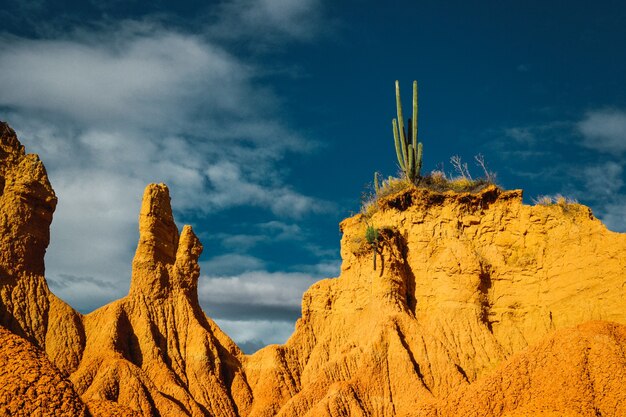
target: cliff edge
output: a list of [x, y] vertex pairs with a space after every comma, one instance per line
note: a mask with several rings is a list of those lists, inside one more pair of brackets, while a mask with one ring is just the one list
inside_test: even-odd
[[[52, 294], [45, 280], [44, 260], [56, 198], [39, 157], [27, 154], [8, 125], [0, 123], [0, 318], [1, 360], [6, 369], [1, 376], [0, 411], [14, 415], [172, 416], [380, 416], [447, 417], [456, 415], [506, 417], [527, 415], [626, 416], [626, 235], [611, 232], [584, 206], [576, 204], [524, 205], [520, 190], [504, 191], [492, 186], [475, 193], [436, 192], [414, 187], [380, 199], [369, 217], [360, 214], [341, 222], [341, 275], [337, 278], [320, 280], [305, 292], [295, 332], [283, 346], [272, 345], [248, 356], [201, 311], [198, 301], [199, 257], [204, 248], [189, 225], [179, 231], [174, 221], [168, 188], [163, 184], [149, 184], [145, 190], [139, 218], [139, 235], [128, 296], [83, 316]], [[365, 236], [369, 226], [379, 231], [374, 249]]]
[[[566, 343], [563, 339], [547, 343], [552, 332], [594, 319], [626, 324], [626, 235], [610, 232], [585, 206], [574, 204], [524, 206], [520, 190], [503, 191], [493, 186], [476, 193], [434, 192], [414, 187], [378, 201], [378, 209], [370, 219], [360, 214], [342, 222], [341, 256], [343, 261], [340, 277], [317, 282], [303, 295], [302, 314], [294, 334], [284, 346], [271, 346], [246, 359], [244, 367], [255, 396], [250, 416], [436, 415], [443, 404], [527, 348], [548, 343]], [[365, 233], [368, 225], [379, 229], [378, 264], [374, 270], [371, 246], [366, 242]], [[532, 387], [550, 382], [533, 380], [525, 386], [525, 395], [542, 395]], [[592, 384], [585, 388], [594, 393], [600, 387]], [[617, 338], [618, 349], [624, 349], [624, 339]], [[617, 393], [622, 402], [626, 397], [626, 389]], [[554, 377], [566, 378], [564, 371]], [[617, 367], [623, 370], [623, 360]]]

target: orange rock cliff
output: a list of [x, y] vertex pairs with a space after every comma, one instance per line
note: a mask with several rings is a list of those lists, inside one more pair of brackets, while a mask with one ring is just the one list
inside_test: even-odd
[[[161, 183], [147, 186], [139, 217], [140, 237], [133, 264], [129, 295], [84, 316], [53, 295], [46, 284], [43, 261], [56, 200], [44, 167], [36, 155], [27, 155], [8, 124], [0, 123], [0, 359], [0, 415], [186, 416], [528, 416], [626, 416], [626, 235], [608, 231], [589, 209], [579, 204], [524, 206], [520, 191], [504, 191], [491, 187], [477, 193], [438, 193], [416, 188], [381, 199], [371, 219], [359, 214], [342, 222], [342, 268], [339, 278], [321, 280], [304, 293], [301, 318], [292, 336], [283, 346], [272, 345], [248, 356], [201, 311], [196, 294], [202, 245], [188, 225], [179, 233], [173, 219], [168, 189]], [[376, 270], [364, 232], [369, 224], [382, 231]]]

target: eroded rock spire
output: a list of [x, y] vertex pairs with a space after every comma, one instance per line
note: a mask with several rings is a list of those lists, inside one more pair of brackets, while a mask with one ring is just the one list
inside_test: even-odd
[[180, 236], [173, 218], [169, 190], [165, 184], [150, 184], [145, 188], [139, 219], [139, 240], [133, 263], [133, 269], [130, 292], [131, 295], [142, 294], [147, 297], [164, 298], [173, 291], [181, 289], [195, 292], [200, 269], [197, 261], [202, 249], [202, 245], [192, 230], [191, 226], [185, 226]]

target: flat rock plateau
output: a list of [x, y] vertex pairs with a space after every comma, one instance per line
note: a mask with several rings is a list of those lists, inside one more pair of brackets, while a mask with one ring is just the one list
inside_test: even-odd
[[[626, 417], [626, 235], [609, 231], [587, 207], [577, 204], [523, 205], [521, 190], [504, 191], [492, 185], [476, 193], [435, 192], [414, 187], [380, 199], [370, 218], [360, 214], [341, 222], [341, 276], [318, 281], [303, 294], [302, 314], [290, 339], [283, 345], [270, 345], [248, 356], [199, 307], [197, 289], [202, 245], [189, 225], [179, 231], [174, 222], [167, 185], [148, 184], [139, 215], [139, 240], [132, 266], [129, 295], [83, 316], [51, 293], [45, 278], [44, 256], [50, 239], [50, 227], [57, 200], [39, 156], [26, 153], [13, 130], [0, 122], [0, 416], [216, 416], [220, 417], [319, 416], [385, 416], [442, 417], [463, 416]], [[380, 229], [376, 270], [365, 234], [368, 225]]]

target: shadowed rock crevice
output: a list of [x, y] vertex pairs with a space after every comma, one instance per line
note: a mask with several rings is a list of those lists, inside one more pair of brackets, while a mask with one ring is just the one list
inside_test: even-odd
[[141, 368], [143, 361], [143, 357], [139, 340], [133, 329], [127, 314], [126, 311], [122, 311], [119, 317], [118, 328], [118, 333], [114, 341], [115, 343], [115, 347], [123, 356], [127, 360]]
[[400, 341], [402, 346], [405, 350], [410, 359], [414, 371], [426, 388], [430, 391], [430, 389], [428, 386], [423, 373], [421, 371], [419, 363], [417, 361], [411, 348], [408, 344], [405, 336], [399, 327], [396, 324], [396, 330]]
[[486, 325], [490, 332], [493, 332], [492, 325], [490, 318], [490, 311], [492, 304], [490, 292], [492, 285], [490, 267], [485, 267], [481, 265], [481, 272], [479, 276], [480, 283], [478, 287], [479, 292], [479, 300], [481, 307], [481, 312], [480, 317], [482, 322]]

